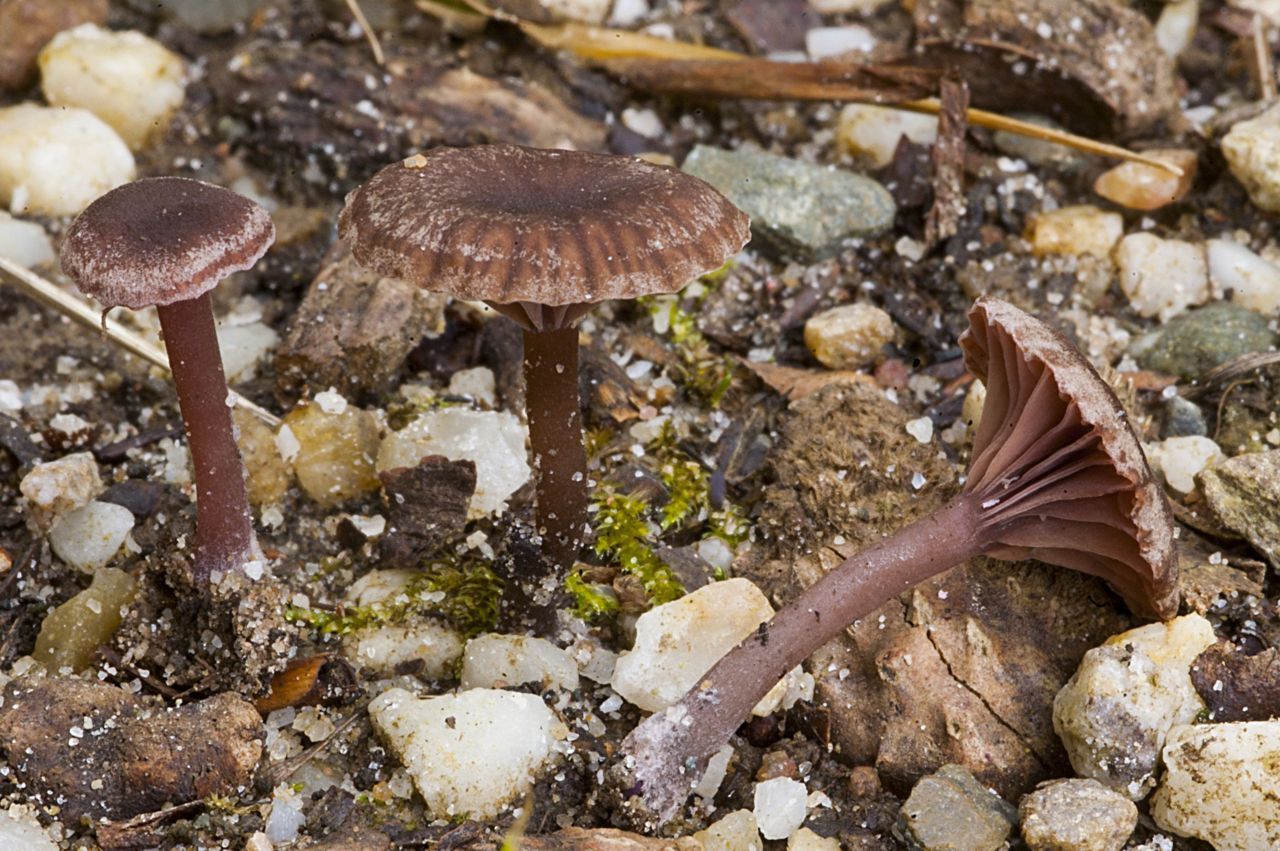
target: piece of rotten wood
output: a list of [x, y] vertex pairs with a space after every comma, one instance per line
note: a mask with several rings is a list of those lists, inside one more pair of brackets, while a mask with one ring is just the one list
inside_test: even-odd
[[1110, 0], [919, 0], [914, 7], [919, 62], [955, 73], [969, 82], [977, 106], [1003, 111], [1028, 111], [1049, 115], [1065, 125], [1089, 133], [1114, 133], [1129, 136], [1148, 130], [1178, 107], [1173, 61], [1158, 47], [1151, 22], [1136, 10]]
[[332, 387], [347, 397], [356, 399], [390, 390], [407, 355], [424, 334], [443, 330], [446, 296], [419, 289], [403, 281], [379, 275], [360, 266], [344, 246], [312, 282], [276, 353], [277, 395], [286, 401], [296, 399], [306, 388], [316, 392]]
[[465, 530], [468, 508], [476, 487], [476, 466], [471, 460], [452, 461], [440, 455], [428, 455], [413, 467], [389, 469], [378, 474], [384, 489], [388, 520], [386, 530], [379, 543], [379, 554], [385, 564], [392, 567], [413, 567], [443, 547], [460, 539]]
[[929, 248], [955, 235], [966, 209], [964, 183], [965, 139], [968, 127], [967, 115], [970, 89], [963, 79], [949, 76], [942, 79], [940, 91], [941, 111], [939, 115], [938, 130], [932, 153], [933, 179], [933, 202], [926, 219], [925, 242]]

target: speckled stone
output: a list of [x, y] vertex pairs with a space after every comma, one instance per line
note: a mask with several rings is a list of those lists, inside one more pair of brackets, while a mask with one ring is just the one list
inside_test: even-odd
[[875, 180], [843, 169], [816, 165], [770, 154], [752, 147], [732, 151], [701, 145], [694, 148], [682, 165], [685, 171], [710, 183], [750, 216], [753, 232], [789, 252], [807, 258], [826, 256], [838, 250], [843, 239], [875, 236], [889, 229], [897, 211], [890, 193]]
[[1130, 350], [1144, 368], [1188, 379], [1196, 378], [1216, 366], [1248, 353], [1268, 350], [1276, 342], [1276, 335], [1269, 329], [1267, 317], [1232, 303], [1218, 302], [1170, 320], [1163, 328], [1136, 341]]
[[935, 773], [920, 779], [903, 805], [895, 832], [909, 847], [918, 851], [996, 851], [1005, 847], [1005, 843], [1016, 824], [1016, 812], [1012, 806], [978, 782], [968, 770], [956, 765], [944, 765]]
[[1280, 449], [1267, 452], [1238, 455], [1202, 473], [1202, 488], [1209, 505], [1223, 524], [1246, 537], [1255, 548], [1265, 556], [1275, 569], [1280, 570], [1280, 514], [1276, 511], [1280, 502]]
[[1019, 807], [1022, 835], [1031, 851], [1120, 851], [1135, 828], [1138, 814], [1136, 806], [1124, 796], [1091, 779], [1066, 779], [1044, 783], [1024, 798]]

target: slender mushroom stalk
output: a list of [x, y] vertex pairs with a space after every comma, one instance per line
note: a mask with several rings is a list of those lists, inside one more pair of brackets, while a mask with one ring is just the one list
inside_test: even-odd
[[157, 308], [192, 459], [197, 496], [197, 523], [192, 570], [197, 586], [206, 586], [212, 577], [241, 569], [247, 561], [261, 557], [252, 524], [242, 461], [237, 447], [209, 292], [227, 274], [252, 267], [274, 240], [274, 229], [266, 210], [229, 190], [185, 178], [163, 177], [137, 181], [117, 188], [97, 199], [73, 223], [62, 248], [62, 267], [80, 288], [106, 307]]
[[700, 776], [710, 755], [720, 748], [761, 698], [788, 671], [859, 618], [867, 616], [896, 595], [953, 566], [981, 554], [1003, 559], [1033, 558], [1100, 576], [1110, 583], [1138, 615], [1168, 618], [1178, 607], [1173, 520], [1117, 398], [1070, 343], [1037, 320], [998, 299], [979, 299], [961, 343], [969, 369], [987, 384], [987, 397], [963, 491], [945, 506], [841, 563], [715, 664], [678, 703], [645, 719], [626, 739], [612, 778], [631, 796], [626, 805], [639, 820], [672, 818]]
[[358, 261], [377, 272], [459, 298], [482, 300], [524, 328], [527, 421], [537, 478], [537, 525], [545, 557], [563, 570], [576, 560], [587, 531], [587, 461], [583, 444], [578, 387], [576, 323], [596, 302], [678, 291], [695, 278], [724, 264], [749, 238], [747, 217], [705, 182], [679, 171], [632, 158], [502, 145], [435, 149], [386, 167], [348, 197], [338, 225]]

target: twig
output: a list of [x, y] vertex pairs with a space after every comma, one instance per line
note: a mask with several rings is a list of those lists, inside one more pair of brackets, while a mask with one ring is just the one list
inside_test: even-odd
[[362, 30], [369, 44], [376, 63], [381, 67], [385, 65], [385, 56], [379, 39], [371, 26], [357, 0], [346, 0], [346, 4]]
[[941, 81], [941, 104], [943, 108], [939, 116], [937, 137], [932, 149], [934, 200], [926, 218], [925, 243], [930, 248], [954, 235], [965, 212], [964, 177], [965, 139], [967, 132], [966, 114], [969, 100], [969, 90], [965, 80], [948, 76]]
[[[117, 321], [98, 311], [85, 302], [58, 287], [51, 282], [0, 255], [0, 272], [36, 301], [89, 328], [99, 331], [114, 343], [150, 364], [168, 373], [169, 367], [167, 356], [162, 350]], [[248, 411], [273, 428], [281, 426], [280, 418], [234, 391], [229, 391], [229, 402]]]
[[1261, 101], [1269, 101], [1277, 96], [1277, 91], [1274, 64], [1267, 36], [1267, 27], [1261, 14], [1255, 13], [1252, 20], [1253, 69], [1256, 74], [1260, 97]]

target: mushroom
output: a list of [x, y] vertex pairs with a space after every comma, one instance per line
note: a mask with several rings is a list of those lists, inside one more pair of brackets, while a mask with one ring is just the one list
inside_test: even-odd
[[586, 530], [587, 474], [578, 391], [578, 320], [598, 301], [677, 291], [698, 276], [721, 266], [749, 239], [748, 218], [708, 184], [683, 172], [634, 158], [503, 145], [435, 149], [386, 167], [348, 196], [338, 224], [358, 261], [375, 271], [462, 299], [482, 300], [524, 328], [524, 371], [530, 444], [537, 474], [536, 499], [543, 554], [565, 568], [576, 559]]
[[724, 744], [753, 707], [783, 675], [857, 619], [865, 617], [894, 596], [951, 567], [981, 554], [1005, 560], [1032, 558], [1103, 577], [1137, 614], [1162, 618], [1172, 617], [1178, 608], [1174, 527], [1171, 513], [1116, 396], [1068, 340], [1014, 306], [984, 297], [970, 311], [970, 328], [959, 340], [969, 369], [987, 384], [987, 397], [974, 442], [968, 476], [960, 494], [943, 507], [841, 563], [720, 660], [678, 703], [649, 717], [628, 735], [611, 776], [631, 797], [625, 804], [634, 817], [672, 818], [705, 767], [707, 758]]
[[242, 569], [245, 562], [260, 557], [251, 519], [242, 463], [236, 443], [209, 292], [228, 274], [252, 267], [274, 240], [274, 228], [267, 210], [237, 193], [196, 180], [173, 177], [159, 177], [130, 182], [103, 195], [87, 207], [69, 227], [61, 252], [61, 266], [81, 290], [109, 309], [122, 305], [134, 310], [156, 306], [194, 467], [197, 500], [197, 523], [192, 570], [197, 585], [206, 586], [215, 575]]

